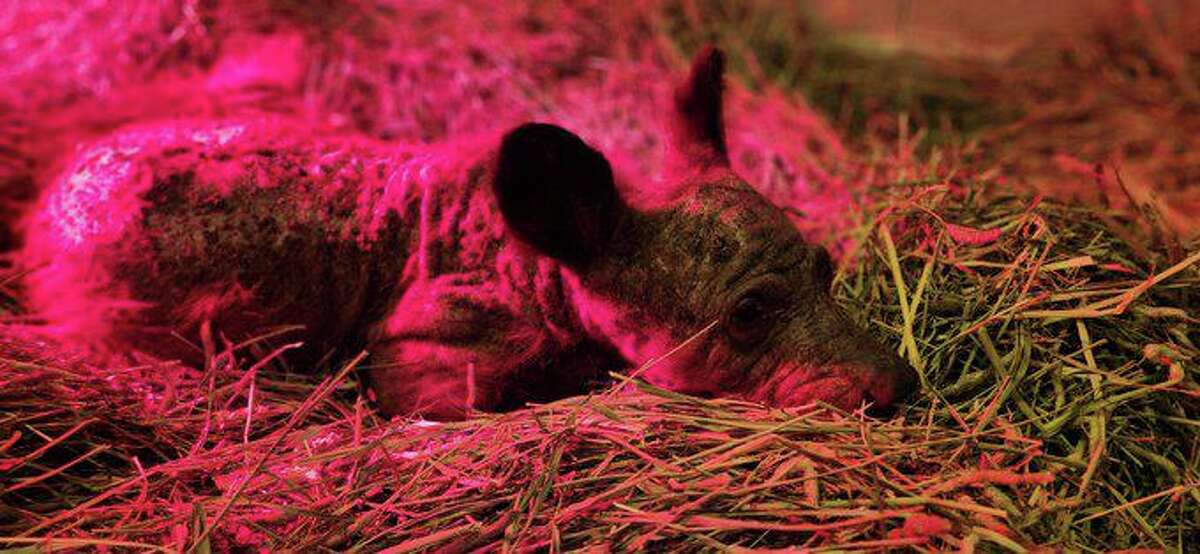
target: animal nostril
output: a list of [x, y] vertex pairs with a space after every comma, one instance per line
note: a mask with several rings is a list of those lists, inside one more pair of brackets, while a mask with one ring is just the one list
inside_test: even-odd
[[885, 365], [885, 369], [879, 370], [873, 382], [868, 390], [864, 392], [864, 398], [870, 405], [866, 412], [869, 416], [879, 418], [889, 418], [896, 414], [898, 404], [903, 401], [914, 392], [917, 386], [917, 376], [915, 370], [906, 362], [897, 358], [893, 363]]
[[896, 412], [896, 408], [891, 402], [880, 402], [873, 393], [867, 392], [864, 396], [865, 402], [869, 404], [865, 412], [870, 417], [881, 419], [886, 419], [892, 417]]

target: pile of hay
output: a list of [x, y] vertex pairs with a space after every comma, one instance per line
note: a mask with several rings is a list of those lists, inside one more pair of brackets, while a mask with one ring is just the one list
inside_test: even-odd
[[[922, 149], [903, 123], [883, 144], [849, 148], [791, 94], [769, 83], [785, 71], [799, 70], [794, 86], [823, 83], [819, 61], [842, 59], [840, 48], [788, 59], [806, 36], [781, 23], [800, 15], [755, 2], [751, 27], [701, 28], [712, 2], [649, 2], [623, 13], [595, 9], [606, 3], [507, 12], [473, 8], [441, 12], [442, 3], [410, 2], [407, 20], [381, 2], [344, 3], [255, 0], [243, 11], [205, 13], [235, 4], [178, 1], [158, 6], [115, 2], [62, 21], [124, 23], [121, 33], [79, 33], [91, 52], [122, 51], [130, 40], [143, 45], [145, 56], [56, 77], [75, 96], [99, 95], [94, 83], [121, 83], [183, 78], [204, 86], [243, 59], [228, 43], [248, 29], [285, 41], [296, 25], [313, 60], [295, 83], [286, 73], [253, 76], [236, 101], [286, 111], [310, 109], [326, 122], [387, 139], [430, 139], [467, 131], [501, 116], [556, 118], [651, 170], [658, 141], [646, 90], [662, 93], [692, 42], [749, 35], [760, 42], [728, 46], [748, 85], [731, 87], [730, 138], [735, 165], [779, 202], [798, 209], [803, 230], [845, 253], [834, 291], [873, 332], [889, 341], [922, 372], [922, 392], [896, 419], [880, 422], [825, 407], [805, 412], [686, 397], [618, 377], [613, 390], [452, 424], [379, 419], [357, 385], [361, 357], [317, 376], [290, 372], [258, 341], [235, 345], [198, 369], [160, 363], [101, 369], [29, 326], [0, 325], [0, 548], [196, 551], [570, 549], [606, 544], [612, 549], [879, 549], [1022, 551], [1045, 547], [1094, 551], [1135, 547], [1177, 549], [1200, 542], [1200, 248], [1173, 235], [1152, 208], [1119, 212], [1004, 195], [1026, 166], [1006, 162], [1003, 180], [967, 152]], [[32, 186], [52, 164], [41, 156], [75, 135], [40, 142], [48, 130], [75, 129], [84, 113], [98, 133], [138, 113], [95, 109], [121, 99], [81, 101], [60, 118], [0, 121], [0, 151], [0, 185]], [[0, 321], [23, 322], [19, 274], [0, 274]], [[35, 91], [59, 58], [52, 52], [18, 67], [10, 80]], [[942, 82], [867, 95], [917, 94], [941, 110]], [[1031, 140], [1005, 156], [1051, 156]], [[950, 110], [977, 105], [955, 85]], [[420, 32], [397, 34], [381, 24], [406, 24]], [[1156, 160], [1187, 164], [1167, 148]], [[865, 113], [844, 123], [870, 127]], [[887, 113], [881, 127], [906, 118]]]
[[99, 371], [29, 337], [8, 336], [0, 374], [1, 543], [58, 547], [99, 546], [198, 551], [247, 547], [271, 550], [576, 548], [604, 541], [614, 549], [653, 548], [971, 548], [1020, 552], [1040, 545], [1084, 549], [1180, 546], [1200, 539], [1200, 386], [1196, 386], [1200, 253], [1176, 260], [1147, 244], [1126, 242], [1127, 224], [1111, 214], [1023, 198], [987, 198], [975, 187], [946, 183], [896, 186], [863, 215], [861, 248], [834, 285], [843, 299], [922, 370], [923, 394], [895, 420], [875, 421], [825, 408], [807, 414], [729, 401], [694, 399], [631, 381], [587, 397], [451, 424], [378, 419], [353, 383], [359, 359], [320, 381], [275, 372], [271, 354], [246, 346], [219, 356], [204, 370], [151, 366]]

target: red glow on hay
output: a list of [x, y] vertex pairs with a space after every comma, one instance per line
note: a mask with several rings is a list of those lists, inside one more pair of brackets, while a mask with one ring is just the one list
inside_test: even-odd
[[[376, 28], [364, 36], [344, 28], [317, 39], [303, 20], [270, 17], [267, 6], [258, 2], [218, 3], [214, 10], [183, 1], [157, 3], [100, 1], [16, 3], [0, 25], [7, 39], [0, 50], [0, 76], [9, 84], [0, 103], [22, 112], [52, 114], [68, 136], [53, 139], [61, 144], [76, 144], [129, 123], [181, 116], [204, 116], [263, 110], [286, 113], [320, 127], [348, 128], [384, 139], [421, 143], [497, 131], [528, 119], [556, 122], [575, 131], [632, 173], [649, 178], [661, 172], [664, 139], [662, 113], [682, 60], [670, 65], [658, 45], [635, 32], [617, 38], [595, 32], [599, 26], [636, 20], [638, 9], [600, 11], [601, 22], [568, 24], [598, 6], [515, 6], [497, 11], [487, 4], [460, 3], [451, 9], [439, 2], [404, 3], [406, 17], [385, 20], [391, 28]], [[728, 137], [734, 169], [777, 201], [818, 215], [849, 206], [846, 185], [823, 169], [844, 150], [834, 132], [795, 97], [776, 92], [749, 94], [732, 81], [727, 107]], [[530, 21], [555, 23], [532, 33]], [[200, 29], [203, 17], [213, 17], [219, 24]]]
[[[300, 177], [330, 199], [356, 186], [359, 241], [374, 241], [391, 209], [456, 191], [496, 145], [499, 133], [525, 120], [560, 123], [606, 154], [633, 201], [676, 197], [679, 177], [667, 154], [670, 134], [664, 118], [682, 61], [632, 30], [628, 36], [580, 32], [579, 7], [530, 7], [498, 11], [485, 2], [448, 7], [438, 2], [405, 3], [406, 17], [387, 20], [387, 29], [321, 28], [322, 23], [271, 16], [269, 3], [216, 2], [216, 9], [187, 2], [96, 2], [18, 3], [0, 22], [0, 79], [10, 83], [0, 94], [0, 107], [25, 114], [19, 126], [1, 128], [0, 142], [16, 143], [36, 163], [28, 170], [42, 194], [26, 221], [19, 264], [30, 271], [29, 302], [50, 325], [42, 331], [68, 343], [85, 344], [110, 335], [114, 322], [145, 307], [92, 256], [96, 248], [118, 248], [130, 240], [127, 229], [142, 213], [155, 177], [183, 168], [223, 198], [247, 180], [263, 190]], [[834, 131], [796, 98], [775, 90], [752, 94], [731, 80], [725, 105], [730, 163], [765, 196], [803, 216], [795, 219], [807, 236], [822, 242], [847, 225], [853, 185], [828, 171], [844, 151]], [[665, 332], [623, 333], [613, 324], [623, 316], [618, 307], [588, 295], [568, 279], [569, 317], [556, 312], [545, 329], [513, 330], [531, 351], [574, 331], [556, 321], [574, 318], [596, 335], [606, 337], [629, 359], [649, 360], [669, 353], [679, 340]], [[531, 278], [476, 286], [469, 293], [516, 313], [531, 303], [542, 309], [555, 301], [528, 296], [558, 277], [557, 270], [510, 245], [495, 255], [495, 272]], [[384, 333], [413, 332], [444, 308], [435, 302], [462, 286], [430, 276], [425, 245], [404, 272], [422, 285], [383, 320]], [[457, 233], [449, 224], [487, 230], [454, 254], [467, 264], [488, 257], [486, 239], [505, 233], [496, 211], [472, 198], [455, 218], [418, 222], [421, 239]], [[194, 291], [175, 306], [184, 321], [199, 327], [218, 312], [237, 312], [255, 293], [235, 286]], [[490, 405], [470, 380], [426, 374], [408, 384], [428, 405]], [[862, 384], [837, 379], [805, 384], [782, 382], [782, 391], [761, 392], [754, 400], [816, 399], [845, 388], [845, 397], [828, 399], [851, 408], [862, 402]], [[170, 410], [172, 378], [166, 370], [113, 381], [113, 385], [142, 390], [148, 412]], [[432, 342], [407, 349], [403, 359], [435, 361], [447, 367], [473, 367], [474, 353]], [[259, 148], [300, 149], [311, 155], [310, 165], [283, 168], [246, 161]], [[686, 392], [703, 392], [666, 362], [640, 375], [655, 384]], [[271, 467], [271, 476], [295, 482], [298, 490], [324, 477], [311, 468]], [[601, 11], [615, 29], [638, 17], [636, 7]], [[233, 531], [239, 540], [254, 541], [254, 530], [241, 525]], [[227, 491], [241, 475], [221, 475], [216, 485]], [[555, 22], [531, 32], [530, 18]], [[800, 366], [783, 371], [792, 378], [808, 371]], [[137, 378], [158, 380], [152, 388]]]
[[[597, 24], [562, 25], [597, 6], [529, 6], [504, 10], [468, 3], [450, 9], [438, 2], [405, 4], [405, 18], [379, 19], [392, 27], [320, 29], [321, 23], [279, 16], [264, 26], [269, 4], [220, 2], [214, 9], [180, 1], [147, 6], [133, 2], [93, 2], [81, 7], [68, 3], [14, 8], [0, 61], [12, 60], [3, 76], [24, 92], [0, 100], [36, 115], [22, 138], [42, 159], [39, 174], [49, 192], [27, 225], [22, 265], [34, 269], [29, 299], [62, 339], [79, 340], [106, 335], [112, 320], [141, 309], [111, 276], [91, 262], [89, 249], [129, 240], [122, 232], [141, 211], [154, 174], [191, 163], [198, 179], [224, 194], [242, 178], [267, 188], [282, 177], [270, 166], [252, 167], [235, 161], [250, 148], [302, 145], [316, 157], [306, 170], [322, 191], [334, 196], [350, 182], [360, 187], [358, 219], [366, 223], [360, 239], [371, 240], [389, 209], [453, 184], [495, 144], [500, 131], [529, 119], [561, 123], [605, 153], [634, 197], [671, 198], [677, 175], [668, 175], [666, 109], [681, 68], [657, 43], [632, 31], [624, 37], [585, 31]], [[849, 186], [823, 169], [844, 151], [833, 130], [794, 97], [780, 93], [750, 94], [731, 79], [726, 102], [727, 137], [733, 168], [775, 202], [795, 209], [804, 232], [820, 240], [850, 222], [840, 215], [851, 207]], [[213, 290], [182, 298], [184, 320], [198, 324], [211, 314], [241, 306], [252, 291]], [[674, 346], [673, 337], [625, 337], [597, 328], [634, 360], [660, 356]], [[618, 317], [610, 305], [580, 297], [573, 300], [586, 326], [601, 327]], [[412, 327], [432, 306], [403, 305], [393, 311], [384, 328]], [[598, 11], [599, 24], [633, 29], [639, 13], [633, 8]], [[508, 307], [523, 303], [519, 290], [488, 290], [474, 292]], [[504, 250], [495, 261], [501, 274], [528, 262], [518, 250]], [[429, 395], [463, 395], [461, 383], [428, 383]], [[465, 244], [458, 256], [466, 262], [485, 256], [484, 245]], [[449, 234], [435, 222], [420, 221], [422, 237]], [[469, 213], [463, 222], [503, 233], [499, 220], [474, 221]], [[664, 365], [646, 374], [652, 381], [674, 385]], [[413, 268], [417, 279], [427, 278], [424, 247]], [[71, 42], [34, 37], [69, 32]], [[429, 298], [443, 293], [443, 285], [428, 283]], [[445, 363], [462, 364], [458, 354], [445, 352]], [[529, 21], [554, 22], [533, 32]], [[62, 60], [72, 60], [70, 71], [63, 71]], [[206, 16], [220, 24], [203, 27]]]

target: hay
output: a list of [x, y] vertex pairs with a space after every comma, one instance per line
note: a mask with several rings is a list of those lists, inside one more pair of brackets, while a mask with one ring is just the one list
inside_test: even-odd
[[32, 339], [9, 345], [0, 389], [0, 454], [5, 474], [0, 542], [58, 547], [99, 546], [174, 550], [261, 547], [269, 550], [574, 549], [605, 541], [615, 549], [836, 548], [984, 548], [1015, 552], [1043, 545], [1089, 550], [1180, 545], [1196, 540], [1200, 509], [1197, 443], [1196, 327], [1198, 255], [1173, 264], [1153, 249], [1130, 247], [1106, 226], [1118, 221], [1102, 213], [1023, 198], [986, 199], [977, 189], [948, 184], [897, 187], [876, 204], [883, 212], [865, 218], [859, 260], [835, 282], [838, 292], [921, 369], [925, 395], [893, 421], [880, 422], [826, 408], [807, 413], [686, 397], [639, 383], [620, 383], [612, 390], [506, 414], [447, 424], [378, 420], [352, 383], [356, 361], [324, 380], [306, 380], [270, 370], [271, 352], [228, 351], [203, 371], [155, 366], [111, 373], [40, 351]]
[[[0, 548], [188, 551], [267, 550], [566, 550], [607, 544], [612, 549], [742, 549], [1026, 551], [1044, 547], [1089, 551], [1139, 547], [1181, 550], [1200, 541], [1200, 390], [1197, 385], [1200, 245], [1184, 243], [1161, 227], [1161, 218], [1000, 195], [1006, 184], [955, 151], [916, 155], [906, 126], [866, 154], [850, 152], [811, 114], [753, 78], [748, 91], [734, 86], [731, 112], [746, 132], [730, 134], [741, 168], [791, 206], [824, 194], [839, 200], [850, 190], [872, 190], [850, 219], [816, 201], [802, 222], [811, 236], [849, 248], [834, 288], [843, 302], [922, 370], [923, 394], [892, 421], [875, 421], [825, 407], [809, 412], [690, 398], [627, 380], [593, 395], [452, 424], [379, 419], [357, 385], [359, 359], [314, 377], [288, 372], [262, 343], [231, 345], [202, 369], [152, 362], [125, 368], [98, 368], [29, 327], [0, 328]], [[602, 107], [570, 116], [602, 139], [652, 151], [654, 135], [608, 113], [643, 114], [653, 108], [625, 109], [653, 84], [633, 78], [666, 62], [605, 66], [600, 78], [581, 68], [613, 34], [597, 31], [544, 64], [499, 49], [481, 62], [444, 53], [456, 45], [431, 45], [427, 60], [410, 60], [398, 77], [384, 78], [378, 59], [421, 50], [400, 40], [387, 49], [353, 49], [325, 33], [309, 97], [331, 112], [350, 112], [356, 129], [379, 136], [427, 138], [458, 132], [494, 115], [491, 103], [447, 117], [444, 95], [468, 103], [479, 91], [423, 86], [467, 71], [497, 104], [516, 104], [516, 115], [571, 112], [544, 106], [541, 87], [583, 75], [604, 85], [609, 105], [579, 93], [597, 83], [579, 78], [560, 105]], [[0, 275], [0, 307], [5, 321], [21, 321], [17, 275]], [[663, 31], [673, 12], [638, 28], [630, 56], [670, 39], [643, 36], [647, 28]], [[448, 25], [492, 26], [507, 13], [487, 19], [437, 21], [429, 35]], [[1032, 138], [1007, 156], [1042, 165]], [[731, 47], [752, 74], [756, 44]], [[769, 44], [787, 50], [797, 38], [777, 28]], [[393, 111], [398, 97], [414, 103], [416, 112]], [[488, 45], [509, 36], [467, 33]], [[1026, 165], [1004, 165], [1021, 178]]]

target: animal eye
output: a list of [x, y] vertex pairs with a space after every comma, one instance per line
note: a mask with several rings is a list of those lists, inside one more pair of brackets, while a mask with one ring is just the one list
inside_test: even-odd
[[760, 294], [751, 293], [741, 297], [727, 316], [727, 329], [730, 336], [736, 341], [745, 345], [753, 344], [764, 338], [769, 330], [773, 313], [773, 309]]
[[736, 324], [752, 324], [763, 318], [765, 314], [765, 307], [762, 299], [755, 295], [749, 295], [739, 300], [731, 316], [731, 321]]

